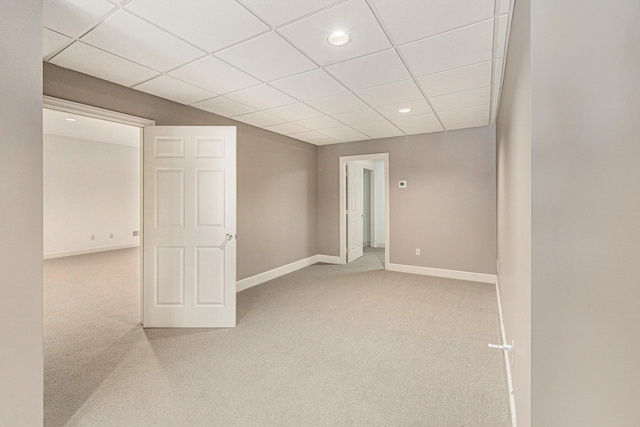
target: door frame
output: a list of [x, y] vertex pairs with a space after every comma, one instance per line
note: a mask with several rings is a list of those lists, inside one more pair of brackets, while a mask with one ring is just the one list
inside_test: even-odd
[[385, 200], [385, 269], [387, 269], [389, 264], [390, 237], [389, 199], [389, 153], [377, 153], [373, 154], [366, 154], [346, 156], [339, 157], [339, 207], [340, 229], [340, 264], [347, 264], [346, 244], [347, 236], [346, 228], [347, 224], [345, 212], [347, 203], [346, 198], [346, 164], [350, 161], [375, 160], [382, 160], [384, 164]]
[[140, 131], [140, 218], [140, 279], [139, 308], [140, 324], [143, 324], [144, 292], [144, 279], [143, 274], [144, 270], [143, 259], [144, 226], [143, 215], [143, 187], [144, 183], [143, 178], [143, 170], [144, 126], [155, 126], [155, 121], [153, 120], [126, 114], [84, 104], [44, 95], [43, 98], [43, 108], [70, 113], [132, 126], [138, 127]]

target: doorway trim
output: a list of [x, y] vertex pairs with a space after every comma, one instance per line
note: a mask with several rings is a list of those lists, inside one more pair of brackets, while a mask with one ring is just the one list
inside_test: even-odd
[[339, 157], [339, 203], [340, 233], [340, 264], [346, 264], [347, 257], [346, 256], [346, 219], [345, 215], [347, 202], [346, 201], [346, 164], [350, 161], [377, 160], [382, 160], [384, 163], [385, 201], [385, 269], [388, 269], [389, 263], [390, 240], [389, 197], [389, 153], [376, 153], [372, 154], [364, 154]]
[[144, 212], [143, 207], [143, 161], [144, 127], [156, 125], [154, 120], [153, 120], [108, 110], [84, 104], [44, 95], [43, 98], [43, 108], [70, 113], [132, 126], [137, 126], [140, 130], [140, 217], [140, 302], [140, 323], [143, 324], [144, 290], [143, 263], [143, 245], [144, 227], [143, 216]]

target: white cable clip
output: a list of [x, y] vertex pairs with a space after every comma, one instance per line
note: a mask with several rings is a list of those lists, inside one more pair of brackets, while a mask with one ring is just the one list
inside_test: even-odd
[[508, 344], [488, 344], [488, 347], [495, 349], [500, 349], [505, 351], [512, 352], [513, 350], [513, 346]]

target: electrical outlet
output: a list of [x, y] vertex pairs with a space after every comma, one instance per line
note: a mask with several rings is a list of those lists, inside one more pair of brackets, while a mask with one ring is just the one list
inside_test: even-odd
[[133, 231], [133, 236], [136, 237], [134, 236], [139, 236], [139, 231]]
[[420, 248], [416, 248], [415, 253], [417, 256], [421, 255], [421, 251]]

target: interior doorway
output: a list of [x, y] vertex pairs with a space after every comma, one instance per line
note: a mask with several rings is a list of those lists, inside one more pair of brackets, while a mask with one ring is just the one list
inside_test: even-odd
[[43, 208], [44, 217], [43, 256], [45, 260], [71, 257], [129, 248], [135, 248], [139, 252], [137, 272], [138, 295], [136, 303], [139, 308], [138, 319], [142, 324], [142, 255], [140, 250], [143, 232], [142, 215], [142, 151], [143, 130], [145, 126], [155, 125], [155, 121], [138, 117], [51, 97], [43, 96], [44, 189]]
[[141, 333], [141, 255], [142, 127], [152, 122], [52, 98], [45, 98], [43, 105], [43, 176], [44, 340], [44, 375], [45, 425], [64, 426], [80, 408], [81, 403], [89, 399], [93, 389], [107, 378], [130, 349], [128, 342], [133, 335]]
[[367, 248], [375, 248], [384, 249], [384, 259], [385, 269], [389, 261], [388, 251], [389, 231], [388, 184], [388, 153], [348, 156], [340, 157], [340, 263], [344, 264], [358, 259]]

